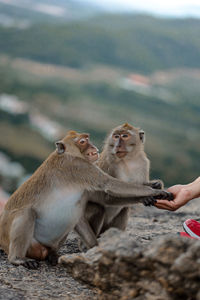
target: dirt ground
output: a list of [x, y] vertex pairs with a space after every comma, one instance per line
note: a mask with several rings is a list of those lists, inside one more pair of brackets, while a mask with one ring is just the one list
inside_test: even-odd
[[[98, 292], [97, 290], [74, 280], [67, 272], [65, 268], [61, 266], [52, 267], [45, 262], [41, 262], [40, 268], [37, 270], [28, 270], [22, 267], [16, 267], [8, 263], [6, 255], [2, 252], [0, 254], [0, 299], [5, 300], [12, 299], [16, 300], [27, 299], [31, 300], [32, 299], [70, 299], [83, 300], [93, 299]], [[147, 208], [140, 204], [135, 206], [132, 210], [127, 230], [131, 238], [141, 243], [141, 247], [164, 235], [171, 234], [183, 231], [182, 226], [183, 221], [189, 218], [200, 219], [200, 199], [192, 201], [184, 207], [183, 207], [176, 212], [168, 212], [163, 210], [159, 210], [155, 208]], [[77, 241], [74, 234], [70, 234], [68, 240], [60, 252], [60, 254], [73, 253], [78, 251], [77, 245]]]

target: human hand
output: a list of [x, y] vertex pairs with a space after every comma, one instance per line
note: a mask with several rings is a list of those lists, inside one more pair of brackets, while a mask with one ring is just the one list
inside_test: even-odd
[[161, 200], [163, 199], [157, 200], [157, 202], [155, 204], [156, 207], [160, 209], [166, 209], [164, 210], [174, 211], [183, 206], [192, 199], [193, 199], [193, 196], [192, 191], [189, 185], [175, 185], [171, 187], [167, 190], [170, 192], [174, 195], [174, 200], [169, 201], [167, 200]]

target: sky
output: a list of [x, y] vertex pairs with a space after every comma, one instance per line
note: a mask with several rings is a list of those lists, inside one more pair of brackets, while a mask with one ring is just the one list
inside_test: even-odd
[[117, 10], [125, 10], [130, 11], [135, 10], [149, 13], [165, 15], [170, 16], [200, 16], [200, 0], [145, 0], [88, 0], [88, 2], [96, 3], [109, 9], [114, 11]]

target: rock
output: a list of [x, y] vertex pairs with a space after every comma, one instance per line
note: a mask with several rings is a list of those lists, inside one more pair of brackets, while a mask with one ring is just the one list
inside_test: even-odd
[[186, 299], [200, 299], [200, 287], [199, 283], [200, 277], [200, 241], [173, 236], [166, 236], [156, 241], [155, 240], [147, 245], [142, 245], [129, 236], [127, 232], [122, 232], [111, 227], [99, 240], [99, 246], [93, 248], [85, 253], [68, 255], [61, 256], [59, 261], [74, 278], [96, 287], [100, 290], [99, 295], [96, 299], [119, 299], [124, 300], [135, 299], [139, 300]]

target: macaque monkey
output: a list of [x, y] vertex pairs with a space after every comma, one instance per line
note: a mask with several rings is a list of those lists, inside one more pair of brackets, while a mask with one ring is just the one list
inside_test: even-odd
[[[106, 139], [104, 147], [99, 160], [97, 163], [98, 167], [108, 174], [125, 182], [131, 182], [139, 185], [141, 190], [143, 184], [144, 190], [148, 185], [155, 189], [159, 189], [163, 188], [163, 183], [159, 180], [149, 181], [149, 175], [150, 163], [144, 151], [144, 131], [143, 131], [126, 123], [113, 129]], [[126, 201], [129, 199], [121, 198], [122, 205], [117, 207], [112, 206], [112, 201], [116, 202], [116, 198], [101, 192], [94, 192], [89, 194], [89, 197], [84, 216], [80, 221], [75, 228], [76, 232], [80, 235], [81, 239], [88, 248], [93, 247], [97, 242], [92, 244], [93, 238], [88, 239], [88, 226], [92, 230], [96, 237], [106, 230], [111, 227], [116, 227], [124, 231], [127, 225], [129, 211], [129, 207], [122, 201]], [[151, 198], [143, 198], [143, 205], [153, 205], [156, 201], [156, 197]], [[105, 207], [105, 198], [109, 198], [109, 204]], [[96, 203], [101, 199], [103, 204]], [[138, 200], [135, 197], [135, 203]], [[170, 199], [174, 199], [172, 195]], [[142, 202], [139, 198], [138, 202]]]
[[[16, 191], [9, 199], [0, 217], [0, 246], [8, 255], [9, 261], [15, 265], [22, 265], [28, 268], [38, 268], [38, 260], [47, 259], [54, 264], [57, 262], [57, 251], [68, 234], [74, 227], [82, 217], [88, 197], [87, 193], [93, 191], [101, 191], [114, 196], [127, 197], [126, 205], [133, 203], [134, 196], [141, 197], [159, 195], [161, 199], [171, 195], [165, 191], [157, 191], [148, 186], [138, 188], [137, 184], [129, 183], [118, 180], [105, 173], [92, 163], [98, 158], [98, 149], [90, 142], [88, 134], [80, 134], [74, 131], [70, 131], [63, 140], [56, 143], [56, 150], [51, 154], [28, 180], [16, 190]], [[112, 200], [112, 205], [116, 205], [121, 204], [121, 198], [116, 198], [116, 201]], [[109, 198], [104, 202], [109, 204]], [[105, 200], [101, 200], [102, 205]]]

